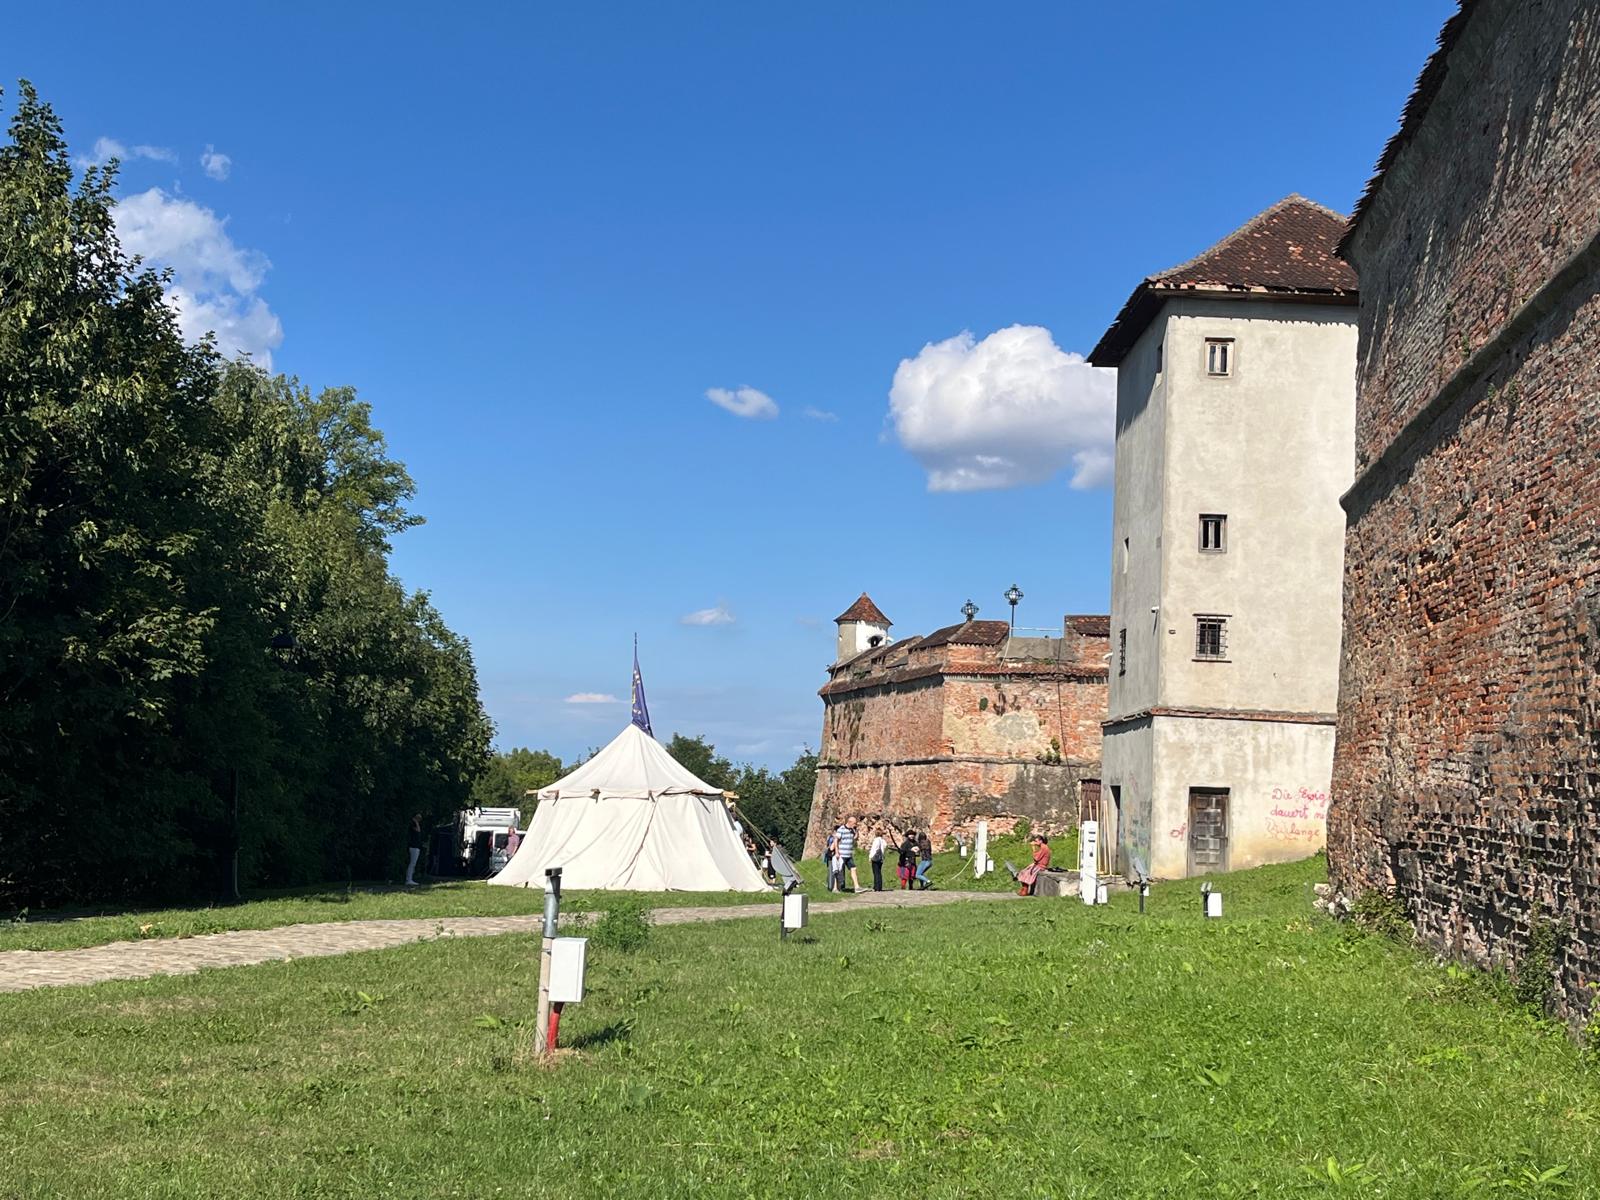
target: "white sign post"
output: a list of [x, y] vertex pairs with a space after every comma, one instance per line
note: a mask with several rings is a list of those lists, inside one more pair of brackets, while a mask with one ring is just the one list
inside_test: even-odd
[[974, 878], [981, 878], [989, 868], [988, 847], [988, 826], [986, 820], [979, 820], [977, 827], [974, 850]]
[[1080, 892], [1083, 902], [1090, 905], [1100, 902], [1097, 874], [1098, 852], [1098, 823], [1092, 820], [1083, 822], [1080, 827]]

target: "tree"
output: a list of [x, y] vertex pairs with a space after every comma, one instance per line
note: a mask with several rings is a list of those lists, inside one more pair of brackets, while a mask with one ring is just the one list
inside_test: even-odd
[[775, 777], [768, 769], [745, 764], [735, 768], [727, 759], [716, 754], [715, 748], [702, 736], [675, 734], [666, 747], [676, 760], [708, 784], [738, 794], [738, 808], [752, 826], [768, 839], [777, 838], [792, 852], [798, 854], [804, 840], [815, 782], [817, 756], [808, 749], [793, 764]]
[[714, 747], [702, 736], [690, 737], [676, 732], [666, 746], [668, 753], [683, 766], [703, 781], [719, 789], [732, 790], [735, 772], [732, 764], [725, 758], [717, 755]]
[[[310, 390], [244, 362], [222, 363], [211, 344], [185, 345], [158, 276], [122, 254], [113, 227], [115, 165], [86, 170], [75, 192], [66, 143], [54, 114], [25, 82], [0, 155], [0, 832], [0, 902], [211, 895], [236, 837], [247, 879], [280, 884], [387, 871], [399, 852], [406, 815], [459, 808], [486, 767], [492, 728], [481, 706], [470, 649], [421, 593], [409, 595], [388, 569], [389, 538], [421, 520], [405, 509], [413, 484], [351, 388]], [[293, 650], [268, 649], [291, 633]]]
[[559, 758], [545, 751], [516, 748], [510, 751], [496, 754], [490, 759], [486, 772], [473, 786], [470, 802], [477, 807], [519, 807], [526, 817], [534, 809], [533, 797], [525, 795], [556, 781], [566, 773]]

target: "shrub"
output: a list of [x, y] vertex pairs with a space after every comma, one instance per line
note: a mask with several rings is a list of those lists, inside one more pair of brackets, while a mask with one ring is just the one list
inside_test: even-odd
[[586, 933], [593, 947], [630, 953], [644, 947], [649, 941], [653, 927], [650, 922], [650, 908], [644, 900], [635, 896], [623, 896], [611, 901]]
[[1414, 930], [1406, 914], [1403, 904], [1393, 895], [1374, 889], [1362, 893], [1352, 905], [1351, 914], [1355, 921], [1361, 928], [1390, 940], [1404, 944], [1413, 941]]
[[1512, 984], [1513, 998], [1523, 1006], [1541, 1015], [1547, 1011], [1555, 981], [1555, 972], [1567, 933], [1565, 923], [1544, 918], [1536, 909], [1531, 917], [1527, 952], [1517, 967]]

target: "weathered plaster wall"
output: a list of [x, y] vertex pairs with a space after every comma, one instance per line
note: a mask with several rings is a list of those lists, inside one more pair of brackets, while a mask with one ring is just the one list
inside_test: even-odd
[[1159, 717], [1154, 719], [1155, 762], [1150, 837], [1152, 875], [1161, 878], [1182, 878], [1187, 872], [1189, 788], [1228, 789], [1228, 870], [1303, 858], [1323, 848], [1334, 741], [1332, 726], [1265, 721]]
[[1600, 11], [1591, 3], [1481, 0], [1450, 59], [1450, 69], [1418, 132], [1391, 168], [1350, 246], [1362, 283], [1359, 434], [1362, 460], [1380, 468], [1358, 479], [1348, 498], [1344, 651], [1329, 836], [1332, 881], [1345, 896], [1391, 888], [1407, 904], [1422, 934], [1446, 951], [1486, 963], [1521, 961], [1536, 919], [1568, 922], [1554, 980], [1575, 1021], [1591, 1003], [1588, 986], [1600, 976], [1600, 461], [1600, 247]]

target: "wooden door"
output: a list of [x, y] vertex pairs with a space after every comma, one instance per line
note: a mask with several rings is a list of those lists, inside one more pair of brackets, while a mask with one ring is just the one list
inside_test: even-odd
[[1191, 875], [1228, 870], [1228, 830], [1227, 813], [1229, 794], [1227, 789], [1191, 788], [1189, 792], [1188, 853], [1187, 873]]

